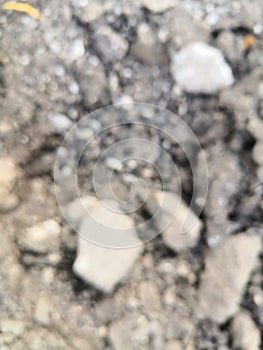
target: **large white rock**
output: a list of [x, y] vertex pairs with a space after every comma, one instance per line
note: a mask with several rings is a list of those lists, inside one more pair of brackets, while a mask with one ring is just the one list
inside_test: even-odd
[[205, 270], [202, 275], [198, 301], [197, 312], [199, 318], [208, 318], [219, 323], [224, 323], [238, 311], [239, 305], [251, 273], [257, 262], [257, 258], [262, 248], [261, 238], [257, 236], [249, 236], [245, 234], [236, 235], [228, 237], [223, 243], [214, 250], [209, 252], [205, 261]]
[[202, 42], [195, 42], [190, 44], [178, 52], [173, 55], [171, 69], [173, 76], [178, 85], [185, 91], [191, 93], [199, 93], [212, 94], [217, 92], [222, 89], [231, 85], [234, 83], [234, 79], [232, 71], [230, 67], [225, 60], [223, 54], [217, 49]]

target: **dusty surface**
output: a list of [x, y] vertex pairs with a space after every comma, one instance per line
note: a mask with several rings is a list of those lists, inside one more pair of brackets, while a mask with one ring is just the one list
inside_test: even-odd
[[[262, 147], [263, 143], [263, 41], [262, 3], [258, 0], [248, 1], [161, 1], [159, 6], [155, 0], [95, 1], [75, 0], [62, 2], [50, 1], [30, 1], [46, 18], [42, 22], [18, 12], [0, 11], [0, 95], [1, 103], [0, 128], [0, 349], [92, 349], [154, 349], [158, 350], [183, 349], [261, 349], [263, 324], [262, 259], [262, 193], [260, 184], [263, 179]], [[57, 149], [66, 130], [77, 120], [96, 109], [115, 103], [132, 101], [152, 103], [166, 108], [186, 121], [198, 137], [208, 160], [210, 186], [206, 204], [201, 216], [204, 227], [197, 245], [180, 253], [167, 248], [160, 236], [144, 245], [143, 253], [133, 267], [129, 276], [119, 284], [111, 294], [104, 294], [77, 278], [71, 270], [76, 256], [77, 236], [61, 216], [54, 193], [53, 172]], [[221, 50], [233, 71], [235, 84], [211, 95], [186, 93], [179, 88], [172, 73], [171, 62], [174, 53], [193, 41], [202, 41]], [[106, 138], [99, 138], [92, 148], [92, 152], [84, 157], [81, 188], [84, 196], [94, 192], [90, 181], [96, 158], [108, 145], [128, 136], [131, 129], [123, 128], [120, 133], [110, 131]], [[183, 198], [189, 204], [192, 190], [190, 166], [179, 148], [143, 129], [135, 129], [135, 135], [144, 135], [159, 142], [177, 162], [181, 171]], [[166, 189], [177, 190], [177, 177], [158, 155], [146, 149], [146, 157], [152, 157], [152, 163], [158, 163], [165, 174]], [[143, 165], [138, 164], [129, 171], [134, 175], [146, 177], [158, 187], [159, 177]], [[101, 127], [93, 118], [84, 129], [88, 134]], [[234, 258], [227, 242], [231, 235], [236, 236]], [[123, 185], [116, 176], [117, 193], [124, 193]], [[204, 314], [202, 319], [198, 308], [201, 297]], [[74, 159], [74, 152], [64, 155], [68, 162]], [[47, 234], [38, 240], [42, 229]], [[235, 275], [236, 281], [225, 285]], [[246, 252], [244, 247], [252, 248], [252, 252]], [[210, 294], [204, 283], [213, 290]], [[106, 165], [111, 168], [112, 158]], [[81, 132], [78, 139], [85, 137]]]

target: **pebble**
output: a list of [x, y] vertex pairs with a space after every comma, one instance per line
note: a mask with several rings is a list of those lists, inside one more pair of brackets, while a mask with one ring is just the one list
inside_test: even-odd
[[22, 321], [10, 319], [3, 319], [1, 320], [0, 321], [0, 333], [10, 333], [16, 336], [21, 336], [25, 331], [26, 327], [24, 322]]
[[257, 142], [253, 149], [252, 154], [252, 156], [254, 160], [258, 165], [262, 166], [263, 164], [263, 141], [259, 142]]
[[61, 230], [59, 225], [54, 219], [51, 219], [35, 225], [27, 229], [25, 233], [19, 238], [19, 244], [24, 250], [28, 250], [38, 254], [42, 254], [51, 253], [55, 252], [59, 250], [60, 240], [60, 236]]
[[202, 274], [199, 292], [199, 298], [197, 310], [199, 318], [208, 318], [218, 323], [224, 323], [237, 312], [243, 294], [251, 273], [257, 262], [257, 258], [261, 249], [261, 238], [257, 236], [249, 236], [246, 234], [239, 234], [227, 238], [215, 249], [208, 252], [205, 261], [205, 270]]
[[7, 158], [0, 158], [0, 169], [4, 169], [5, 170], [0, 172], [0, 194], [9, 192], [12, 188], [13, 183], [18, 175], [18, 171], [14, 163], [11, 158], [5, 157]]
[[[155, 216], [156, 225], [162, 234], [164, 242], [167, 246], [177, 252], [183, 251], [195, 247], [199, 240], [203, 225], [199, 218], [191, 211], [180, 197], [174, 193], [170, 192], [156, 192], [155, 194], [161, 215]], [[147, 202], [150, 211], [154, 214], [153, 210], [154, 206]]]
[[49, 114], [48, 118], [51, 125], [57, 133], [62, 134], [62, 135], [68, 130], [69, 130], [72, 125], [72, 121], [65, 115], [61, 113], [60, 113], [53, 112]]
[[100, 18], [102, 16], [104, 12], [104, 8], [102, 5], [102, 4], [95, 2], [97, 1], [91, 0], [93, 1], [88, 1], [84, 6], [80, 6], [76, 11], [76, 14], [80, 21], [86, 24], [92, 23], [93, 22]]
[[217, 49], [202, 42], [196, 42], [188, 45], [180, 51], [173, 54], [172, 59], [171, 71], [174, 78], [178, 85], [186, 92], [190, 93], [199, 94], [197, 93], [211, 94], [215, 93], [222, 89], [231, 85], [234, 83], [234, 79], [232, 71], [230, 67], [225, 60], [223, 54]]
[[145, 8], [154, 13], [161, 13], [166, 11], [171, 8], [175, 6], [175, 1], [173, 0], [164, 0], [160, 1], [152, 0], [142, 0], [142, 3]]
[[230, 329], [232, 334], [234, 348], [238, 349], [247, 350], [259, 350], [261, 342], [261, 335], [259, 330], [254, 322], [251, 318], [248, 312], [244, 311], [239, 311], [232, 320]]
[[36, 304], [34, 316], [34, 318], [37, 322], [38, 323], [43, 326], [47, 326], [50, 324], [51, 320], [51, 314], [54, 308], [50, 301], [50, 299], [48, 295], [41, 295]]
[[254, 138], [259, 141], [263, 141], [263, 121], [258, 118], [252, 118], [248, 121], [247, 128], [247, 129]]
[[[142, 252], [142, 246], [128, 249], [123, 249], [119, 250], [101, 247], [91, 243], [79, 236], [78, 239], [78, 244], [77, 257], [74, 263], [73, 268], [74, 273], [87, 283], [91, 284], [96, 288], [105, 293], [111, 293], [114, 289], [116, 285], [127, 277], [132, 267]], [[92, 229], [96, 232], [96, 228], [92, 226], [85, 220], [80, 231]]]
[[74, 40], [70, 47], [69, 58], [74, 61], [75, 60], [79, 59], [84, 56], [85, 52], [85, 48], [84, 43], [82, 38], [78, 38]]
[[110, 28], [108, 27], [100, 27], [96, 32], [93, 37], [94, 43], [95, 48], [100, 55], [101, 55], [105, 62], [114, 62], [123, 58], [126, 54], [128, 50], [129, 46], [128, 42], [121, 36]]

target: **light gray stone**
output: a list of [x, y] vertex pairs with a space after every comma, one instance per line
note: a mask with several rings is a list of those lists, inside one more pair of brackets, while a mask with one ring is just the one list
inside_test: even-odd
[[256, 117], [249, 119], [247, 126], [247, 129], [255, 139], [259, 141], [263, 141], [263, 121], [258, 118], [254, 118]]
[[233, 344], [235, 349], [250, 350], [259, 350], [261, 342], [261, 336], [260, 331], [250, 316], [247, 311], [240, 311], [234, 318], [231, 323], [231, 331], [233, 339]]
[[196, 42], [190, 44], [172, 56], [172, 62], [171, 69], [174, 79], [181, 88], [187, 92], [192, 93], [201, 93], [212, 94], [217, 92], [220, 90], [233, 84], [234, 78], [230, 67], [225, 60], [221, 52], [217, 49], [202, 42]]
[[69, 130], [72, 125], [72, 123], [70, 119], [65, 115], [61, 113], [51, 112], [53, 113], [50, 113], [48, 118], [51, 125], [57, 133], [62, 134], [63, 134], [68, 130]]
[[24, 250], [28, 250], [36, 253], [43, 254], [56, 252], [59, 250], [61, 229], [58, 223], [54, 219], [51, 219], [35, 225], [27, 229], [25, 233], [19, 238], [19, 244]]
[[[101, 247], [89, 242], [78, 236], [78, 250], [77, 257], [74, 263], [73, 268], [74, 273], [86, 282], [92, 285], [98, 289], [106, 293], [109, 293], [113, 291], [116, 285], [127, 277], [132, 267], [142, 252], [142, 246], [126, 249], [114, 249]], [[97, 229], [86, 222], [82, 228], [93, 229]]]
[[103, 6], [103, 5], [96, 1], [92, 0], [93, 1], [89, 1], [83, 6], [81, 6], [77, 8], [76, 13], [77, 17], [79, 18], [81, 22], [86, 23], [91, 23], [95, 21], [100, 18], [103, 14], [105, 10]]
[[263, 165], [263, 141], [259, 142], [257, 142], [253, 149], [252, 154], [254, 161], [261, 166]]
[[[201, 221], [177, 194], [170, 192], [155, 192], [155, 197], [157, 201], [157, 205], [160, 213], [154, 216], [155, 222], [162, 235], [165, 244], [170, 248], [176, 251], [183, 251], [195, 247], [199, 240], [201, 231], [203, 227], [203, 225]], [[148, 204], [153, 215], [157, 206], [154, 210], [155, 205], [153, 202]]]
[[161, 13], [166, 11], [171, 8], [175, 6], [176, 4], [174, 0], [164, 0], [160, 1], [152, 0], [142, 0], [142, 2], [143, 6], [149, 10], [154, 13]]
[[48, 295], [41, 295], [38, 300], [36, 304], [34, 316], [34, 318], [40, 325], [44, 326], [48, 326], [51, 322], [51, 315], [54, 309], [53, 305], [52, 304]]
[[107, 202], [111, 209], [109, 209], [98, 201], [96, 198], [90, 197], [86, 207], [88, 213], [83, 220], [79, 231], [77, 257], [73, 266], [73, 271], [86, 282], [91, 284], [104, 292], [112, 292], [115, 286], [121, 281], [127, 277], [132, 267], [140, 255], [143, 249], [141, 242], [137, 236], [136, 231], [133, 227], [133, 220], [127, 215], [115, 212], [118, 208], [115, 203]]
[[128, 42], [123, 38], [119, 34], [108, 27], [101, 27], [95, 33], [93, 38], [95, 47], [98, 52], [106, 62], [113, 62], [122, 59], [126, 54], [128, 50], [129, 46]]
[[218, 323], [223, 323], [236, 313], [250, 275], [257, 262], [257, 258], [262, 248], [261, 238], [257, 236], [249, 236], [245, 234], [240, 234], [226, 238], [216, 249], [208, 252], [205, 261], [205, 270], [202, 275], [198, 303], [197, 312], [199, 318], [209, 318]]

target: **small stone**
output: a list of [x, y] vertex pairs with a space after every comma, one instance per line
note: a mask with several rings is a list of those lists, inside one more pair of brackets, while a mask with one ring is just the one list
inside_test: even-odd
[[0, 196], [4, 193], [8, 193], [11, 191], [13, 183], [18, 175], [18, 171], [14, 163], [11, 158], [5, 157], [7, 158], [0, 158], [0, 169], [3, 169], [0, 173]]
[[84, 43], [82, 38], [78, 38], [74, 40], [70, 48], [69, 57], [72, 60], [76, 60], [84, 56], [85, 52], [85, 48]]
[[263, 141], [259, 142], [257, 142], [253, 149], [252, 154], [254, 161], [261, 166], [263, 165]]
[[108, 168], [112, 170], [120, 171], [123, 170], [123, 164], [119, 160], [115, 158], [109, 158], [111, 157], [107, 158], [106, 157], [105, 163]]
[[95, 48], [105, 61], [106, 62], [114, 62], [123, 58], [126, 54], [128, 50], [129, 46], [128, 42], [123, 38], [116, 32], [114, 32], [111, 28], [107, 27], [102, 27], [95, 33], [93, 39]]
[[64, 134], [67, 130], [69, 130], [72, 125], [72, 123], [70, 119], [65, 115], [61, 113], [57, 113], [55, 112], [50, 114], [48, 118], [50, 123], [56, 132], [60, 134]]
[[231, 331], [233, 339], [233, 344], [235, 349], [250, 350], [259, 350], [261, 342], [261, 335], [259, 330], [254, 322], [251, 318], [248, 312], [244, 311], [240, 311], [233, 319], [231, 325]]
[[169, 341], [165, 346], [165, 350], [184, 350], [184, 346], [183, 343], [178, 340], [172, 340], [174, 341]]
[[60, 234], [61, 230], [59, 224], [55, 220], [51, 219], [31, 227], [27, 229], [24, 235], [19, 239], [19, 243], [22, 249], [31, 251], [39, 254], [43, 254], [55, 252], [59, 250], [60, 240]]
[[76, 14], [80, 21], [86, 24], [91, 23], [98, 19], [102, 16], [104, 12], [104, 8], [102, 5], [102, 4], [95, 2], [97, 1], [91, 0], [93, 1], [89, 1], [83, 6], [81, 6], [77, 9]]
[[38, 299], [35, 310], [34, 318], [39, 324], [43, 326], [47, 326], [50, 324], [51, 320], [51, 314], [53, 310], [53, 306], [50, 301], [49, 297], [47, 295], [43, 295]]
[[156, 192], [155, 196], [159, 207], [160, 215], [154, 217], [158, 228], [162, 233], [164, 243], [170, 248], [178, 252], [186, 250], [195, 247], [198, 242], [203, 225], [201, 221], [183, 201], [179, 196], [171, 192]]
[[262, 246], [260, 237], [256, 236], [249, 236], [245, 234], [237, 235], [226, 238], [216, 249], [208, 252], [205, 261], [205, 270], [202, 275], [201, 284], [199, 291], [199, 300], [197, 309], [199, 318], [208, 318], [218, 323], [224, 323], [237, 312], [242, 297], [250, 275], [257, 262], [257, 258], [261, 250]]
[[161, 13], [166, 11], [171, 8], [175, 6], [175, 1], [173, 0], [164, 0], [160, 1], [152, 0], [142, 0], [142, 2], [143, 6], [149, 10], [154, 13]]
[[7, 319], [4, 319], [0, 320], [0, 333], [10, 333], [16, 336], [21, 336], [25, 331], [26, 327], [24, 323], [24, 322], [17, 320]]
[[263, 121], [258, 118], [251, 118], [248, 123], [247, 128], [247, 129], [254, 138], [259, 141], [263, 141]]
[[196, 42], [189, 45], [173, 55], [171, 70], [175, 80], [180, 87], [187, 92], [192, 93], [199, 93], [212, 94], [217, 92], [220, 90], [233, 84], [234, 80], [231, 68], [226, 62], [221, 52], [217, 49], [202, 42]]
[[0, 207], [0, 213], [7, 214], [5, 213], [9, 213], [8, 212], [13, 210], [18, 206], [19, 202], [18, 197], [13, 194], [2, 194], [1, 198]]

